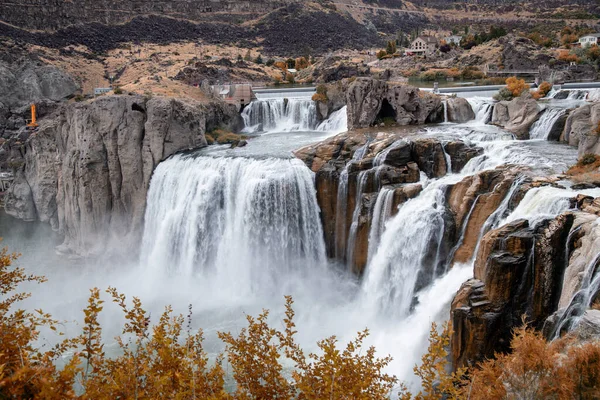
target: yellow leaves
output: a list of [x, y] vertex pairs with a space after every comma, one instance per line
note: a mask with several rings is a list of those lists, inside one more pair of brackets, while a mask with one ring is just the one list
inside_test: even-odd
[[529, 85], [527, 85], [523, 79], [519, 79], [515, 77], [510, 77], [506, 79], [506, 81], [507, 89], [512, 92], [513, 97], [517, 97], [519, 96], [526, 91], [529, 90]]

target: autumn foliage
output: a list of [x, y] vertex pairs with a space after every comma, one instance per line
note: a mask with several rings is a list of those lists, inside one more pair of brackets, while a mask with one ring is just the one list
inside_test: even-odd
[[538, 90], [532, 92], [532, 94], [533, 98], [537, 100], [546, 96], [552, 89], [552, 84], [551, 84], [547, 82], [543, 82], [539, 85]]
[[508, 90], [512, 93], [513, 97], [518, 97], [523, 93], [528, 90], [529, 90], [529, 85], [527, 85], [523, 79], [519, 79], [515, 77], [510, 77], [506, 79], [506, 86]]
[[[318, 342], [319, 352], [306, 354], [297, 342], [292, 297], [286, 297], [283, 330], [276, 329], [268, 324], [269, 311], [265, 310], [257, 317], [247, 316], [247, 326], [236, 335], [222, 331], [217, 335], [225, 344], [225, 352], [214, 360], [209, 359], [203, 347], [203, 331], [192, 331], [192, 306], [186, 316], [175, 315], [169, 306], [157, 320], [152, 320], [137, 297], [130, 302], [112, 287], [105, 291], [126, 317], [121, 336], [115, 338], [119, 351], [112, 358], [106, 355], [99, 317], [105, 307], [99, 289], [92, 289], [84, 313], [84, 324], [80, 334], [44, 351], [34, 345], [43, 328], [57, 330], [58, 323], [40, 310], [29, 312], [18, 309], [18, 303], [29, 296], [16, 290], [24, 282], [44, 282], [42, 277], [26, 275], [22, 269], [10, 266], [17, 257], [2, 250], [0, 256], [0, 399], [152, 399], [263, 400], [272, 399], [293, 400], [381, 400], [398, 397], [402, 400], [487, 399], [600, 399], [600, 342], [579, 343], [568, 337], [549, 343], [539, 334], [525, 327], [515, 330], [511, 354], [500, 354], [469, 370], [450, 371], [448, 350], [451, 331], [447, 324], [439, 333], [434, 323], [431, 330], [428, 350], [414, 371], [422, 383], [420, 392], [413, 394], [397, 383], [397, 378], [383, 372], [391, 360], [390, 356], [378, 358], [374, 347], [365, 347], [364, 342], [369, 333], [366, 329], [342, 347], [334, 335]], [[234, 381], [234, 385], [225, 385], [229, 375]], [[59, 369], [57, 361], [66, 359]]]

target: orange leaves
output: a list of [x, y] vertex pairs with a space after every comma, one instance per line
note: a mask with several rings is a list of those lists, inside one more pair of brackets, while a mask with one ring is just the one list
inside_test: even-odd
[[552, 84], [551, 84], [547, 82], [542, 82], [539, 86], [539, 87], [537, 91], [533, 91], [532, 94], [533, 98], [537, 100], [546, 96], [552, 89]]
[[576, 344], [572, 338], [566, 337], [549, 343], [538, 333], [524, 326], [515, 330], [511, 344], [512, 352], [508, 354], [497, 354], [495, 359], [486, 361], [471, 372], [470, 384], [467, 390], [473, 400], [514, 398], [549, 399], [592, 399], [600, 397], [600, 345], [599, 341], [582, 344]]
[[527, 85], [523, 79], [519, 79], [515, 77], [510, 77], [506, 79], [506, 81], [507, 89], [511, 92], [514, 97], [518, 97], [519, 96], [526, 91], [529, 90], [529, 85]]

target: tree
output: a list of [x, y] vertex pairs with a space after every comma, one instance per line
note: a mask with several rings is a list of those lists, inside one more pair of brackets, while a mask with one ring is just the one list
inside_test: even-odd
[[249, 50], [248, 49], [244, 57], [244, 60], [250, 62], [252, 59], [251, 51]]
[[263, 60], [261, 55], [259, 54], [254, 61], [257, 64], [263, 64]]
[[392, 55], [395, 54], [397, 49], [395, 41], [392, 40], [387, 42], [386, 52], [388, 55]]

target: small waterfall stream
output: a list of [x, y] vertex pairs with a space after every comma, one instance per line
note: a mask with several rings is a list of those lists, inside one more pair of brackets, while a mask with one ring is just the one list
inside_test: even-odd
[[563, 108], [547, 108], [543, 113], [539, 120], [535, 122], [532, 126], [530, 130], [530, 139], [537, 139], [548, 140], [548, 137], [552, 130], [555, 124], [560, 118], [566, 114], [567, 110]]

